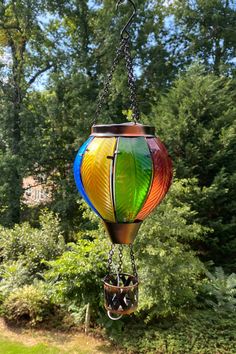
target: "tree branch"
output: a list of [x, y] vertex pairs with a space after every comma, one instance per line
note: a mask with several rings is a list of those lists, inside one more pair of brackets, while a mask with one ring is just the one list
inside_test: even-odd
[[28, 87], [32, 85], [39, 76], [45, 72], [53, 67], [53, 64], [49, 64], [44, 68], [35, 73], [35, 75], [33, 75], [31, 79], [28, 81], [27, 85]]
[[[9, 84], [5, 83], [0, 78], [0, 88], [3, 92], [3, 93], [7, 94], [9, 89]], [[0, 97], [3, 98], [3, 96]], [[8, 97], [9, 99], [9, 94]]]
[[20, 29], [18, 25], [14, 24], [7, 24], [3, 22], [0, 22], [0, 27], [3, 29], [8, 30], [15, 29], [20, 31]]
[[54, 186], [51, 184], [46, 183], [48, 182], [39, 182], [41, 183], [32, 184], [34, 185], [29, 185], [26, 187], [22, 187], [23, 191], [26, 191], [32, 188], [35, 188], [39, 186], [45, 186], [49, 188]]

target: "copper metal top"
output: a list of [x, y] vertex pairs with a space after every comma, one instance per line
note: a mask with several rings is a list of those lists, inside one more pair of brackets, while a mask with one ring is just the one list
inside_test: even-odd
[[132, 136], [142, 136], [151, 137], [155, 136], [155, 128], [151, 126], [139, 124], [131, 123], [122, 123], [124, 124], [96, 125], [92, 126], [91, 131], [91, 135], [94, 136]]

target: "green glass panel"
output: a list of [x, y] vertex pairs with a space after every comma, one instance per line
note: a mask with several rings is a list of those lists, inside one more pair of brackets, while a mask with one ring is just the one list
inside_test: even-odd
[[152, 161], [147, 143], [144, 137], [138, 137], [132, 138], [120, 137], [119, 139], [115, 164], [114, 177], [114, 189], [116, 218], [118, 222], [133, 222], [147, 197], [152, 179], [152, 169], [153, 171]]

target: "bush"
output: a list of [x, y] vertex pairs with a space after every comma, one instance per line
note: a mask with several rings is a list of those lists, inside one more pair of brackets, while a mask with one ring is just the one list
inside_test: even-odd
[[6, 299], [3, 304], [3, 308], [4, 316], [7, 320], [19, 322], [24, 321], [29, 322], [32, 326], [44, 320], [50, 313], [52, 309], [51, 303], [47, 295], [42, 286], [36, 285], [26, 285], [18, 289], [13, 291]]
[[198, 354], [218, 354], [220, 353], [235, 354], [236, 342], [236, 318], [235, 314], [231, 314], [220, 316], [215, 312], [211, 310], [206, 311], [198, 310], [194, 310], [179, 318], [174, 318], [164, 319], [147, 324], [140, 321], [128, 319], [124, 320], [123, 331], [112, 331], [108, 330], [109, 337], [118, 345], [129, 353], [145, 354], [181, 354], [185, 353]]
[[28, 269], [24, 266], [21, 260], [16, 260], [18, 261], [7, 261], [1, 264], [0, 271], [1, 280], [0, 285], [0, 294], [4, 297], [5, 297], [11, 292], [21, 287], [26, 284], [29, 284], [32, 280], [32, 278], [30, 277]]
[[192, 211], [190, 204], [180, 202], [190, 188], [198, 188], [195, 180], [175, 180], [167, 197], [151, 216], [144, 222], [142, 226], [135, 242], [135, 251], [139, 268], [140, 282], [140, 302], [139, 309], [144, 311], [147, 315], [146, 320], [163, 316], [175, 315], [195, 304], [202, 278], [206, 268], [191, 249], [191, 243], [203, 239], [207, 229], [192, 220], [196, 213]]
[[63, 252], [64, 248], [64, 240], [61, 232], [58, 218], [50, 212], [43, 212], [40, 217], [40, 228], [32, 228], [29, 223], [24, 223], [19, 225], [15, 225], [14, 229], [9, 229], [1, 227], [0, 230], [0, 236], [1, 248], [0, 255], [3, 259], [4, 262], [9, 261], [16, 261], [20, 260], [25, 267], [27, 268], [30, 275], [34, 275], [46, 268], [42, 260], [50, 260], [55, 258]]
[[96, 238], [92, 240], [80, 239], [77, 244], [67, 244], [71, 249], [63, 253], [61, 257], [56, 260], [48, 262], [50, 269], [45, 273], [45, 278], [51, 285], [51, 293], [54, 303], [77, 306], [82, 307], [88, 303], [96, 310], [101, 305], [102, 285], [102, 279], [106, 272], [107, 247], [104, 245], [104, 241], [99, 238]]
[[208, 279], [208, 283], [203, 285], [202, 289], [205, 296], [205, 300], [208, 306], [212, 308], [218, 312], [232, 312], [236, 311], [236, 274], [232, 273], [231, 275], [226, 275], [221, 267], [215, 267], [215, 274], [209, 273], [211, 272], [206, 272]]

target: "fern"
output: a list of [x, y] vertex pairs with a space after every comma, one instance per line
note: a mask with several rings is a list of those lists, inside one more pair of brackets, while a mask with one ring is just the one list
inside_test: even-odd
[[212, 307], [216, 311], [236, 311], [236, 274], [233, 273], [229, 275], [226, 275], [222, 267], [215, 267], [215, 273], [213, 274], [207, 271], [206, 274], [208, 278], [209, 282], [204, 285], [204, 289], [206, 296], [205, 300], [208, 306]]

